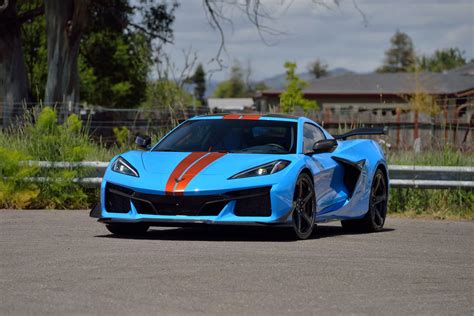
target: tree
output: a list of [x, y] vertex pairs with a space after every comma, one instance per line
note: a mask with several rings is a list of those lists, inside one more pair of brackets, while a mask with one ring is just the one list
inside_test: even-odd
[[304, 98], [303, 89], [308, 85], [307, 82], [301, 79], [296, 75], [295, 71], [297, 67], [296, 63], [291, 62], [287, 62], [283, 65], [286, 69], [286, 89], [280, 96], [280, 106], [282, 111], [286, 113], [290, 113], [294, 112], [296, 106], [301, 107], [305, 112], [309, 110], [319, 109], [316, 101], [309, 100]]
[[82, 32], [86, 24], [88, 2], [84, 0], [45, 0], [45, 11], [48, 55], [47, 53], [48, 65], [48, 74], [45, 92], [45, 103], [66, 102], [79, 102], [79, 74], [77, 65], [77, 61]]
[[150, 109], [169, 109], [174, 111], [179, 109], [183, 109], [192, 104], [192, 95], [186, 91], [175, 82], [171, 80], [161, 79], [155, 82], [148, 85], [146, 101], [141, 105], [145, 108]]
[[253, 86], [253, 90], [254, 92], [259, 91], [264, 91], [269, 89], [269, 88], [265, 82], [261, 81], [259, 82], [258, 82]]
[[4, 104], [4, 111], [3, 115], [4, 119], [4, 126], [10, 123], [10, 114], [11, 110], [16, 103], [24, 101], [28, 99], [28, 81], [22, 52], [20, 34], [20, 27], [21, 21], [26, 17], [17, 14], [16, 0], [5, 0], [0, 6], [0, 102]]
[[219, 83], [214, 92], [214, 97], [226, 98], [252, 97], [256, 91], [260, 91], [267, 90], [268, 86], [263, 82], [259, 82], [255, 83], [250, 79], [252, 71], [250, 63], [248, 63], [246, 68], [243, 70], [239, 61], [235, 61], [233, 66], [231, 68], [229, 79], [223, 81]]
[[191, 79], [192, 83], [194, 83], [194, 97], [199, 101], [201, 105], [205, 105], [205, 100], [204, 98], [206, 90], [206, 75], [203, 67], [201, 63], [197, 66], [197, 67]]
[[316, 59], [316, 60], [309, 64], [308, 69], [309, 72], [317, 79], [322, 77], [327, 76], [328, 72], [328, 65], [324, 63], [319, 59]]
[[[48, 69], [47, 62], [46, 29], [46, 22], [44, 18], [33, 18], [21, 24], [21, 34], [23, 53], [29, 84], [28, 90], [29, 101], [37, 102], [43, 99], [47, 78]], [[33, 1], [21, 1], [18, 6], [19, 15], [29, 12], [35, 8], [41, 8], [43, 0], [37, 0]]]
[[[100, 19], [104, 13], [109, 13], [104, 25], [111, 23], [120, 24], [124, 34], [139, 33], [145, 38], [148, 45], [154, 43], [158, 46], [172, 41], [172, 32], [171, 25], [174, 21], [174, 11], [178, 6], [176, 1], [157, 3], [152, 0], [141, 0], [136, 2], [129, 0], [36, 0], [24, 0], [20, 2], [21, 12], [17, 12], [16, 1], [12, 0], [4, 2], [0, 9], [0, 43], [8, 43], [4, 51], [11, 53], [18, 59], [23, 58], [22, 46], [10, 44], [20, 42], [20, 34], [17, 30], [21, 28], [24, 23], [29, 22], [44, 14], [46, 23], [43, 33], [33, 34], [38, 37], [46, 33], [45, 41], [47, 45], [47, 75], [44, 100], [48, 102], [79, 101], [79, 50], [82, 38], [86, 31], [89, 22], [95, 18]], [[20, 89], [18, 87], [28, 87], [28, 80], [18, 63], [8, 62], [9, 68], [16, 66], [14, 73], [17, 78], [21, 78], [13, 87], [5, 86], [9, 94]], [[28, 98], [28, 88], [23, 89], [21, 95], [14, 99], [21, 100]], [[119, 93], [127, 89], [127, 84], [122, 84], [116, 87]], [[7, 74], [2, 70], [0, 80], [6, 80]], [[30, 74], [36, 73], [29, 68]], [[39, 26], [38, 31], [43, 30]], [[37, 56], [42, 55], [36, 52]]]
[[442, 110], [435, 95], [429, 94], [425, 88], [424, 77], [416, 67], [413, 73], [413, 84], [415, 89], [412, 94], [402, 95], [400, 96], [408, 102], [414, 114], [414, 137], [415, 139], [419, 137], [419, 114], [424, 113], [430, 117], [431, 125], [431, 134], [434, 135], [434, 128], [435, 116], [441, 112]]
[[95, 13], [90, 16], [83, 34], [79, 56], [79, 73], [81, 81], [81, 99], [90, 103], [118, 107], [136, 107], [146, 99], [147, 77], [152, 62], [151, 49], [149, 41], [142, 31], [127, 28], [128, 15], [122, 8], [128, 6], [128, 0], [116, 0], [107, 7], [94, 2], [90, 6], [90, 11]]
[[246, 85], [244, 81], [244, 73], [238, 61], [237, 60], [231, 68], [229, 80], [225, 80], [219, 83], [214, 93], [214, 96], [220, 98], [236, 98], [243, 97], [247, 96], [247, 92]]
[[[127, 11], [122, 9], [128, 5], [128, 0], [115, 0], [104, 7], [105, 3], [91, 2], [88, 8], [90, 14], [86, 25], [83, 31], [78, 57], [78, 67], [80, 82], [80, 98], [85, 102], [116, 107], [135, 107], [146, 99], [147, 77], [151, 63], [151, 50], [149, 41], [141, 31], [128, 28], [126, 21], [129, 19]], [[21, 28], [23, 52], [31, 89], [32, 101], [38, 102], [43, 99], [48, 72], [47, 59], [47, 51], [45, 27], [45, 19], [37, 18], [22, 24]], [[27, 12], [37, 5], [32, 1], [23, 2], [18, 8], [20, 13]]]
[[407, 72], [413, 69], [416, 61], [413, 43], [410, 37], [406, 34], [397, 30], [390, 40], [391, 46], [385, 53], [385, 59], [383, 65], [377, 69], [377, 72]]
[[[47, 73], [45, 95], [45, 102], [79, 101], [79, 79], [80, 73], [86, 74], [91, 87], [95, 73], [83, 65], [88, 63], [80, 58], [81, 43], [91, 19], [99, 16], [106, 11], [111, 11], [111, 17], [120, 21], [124, 27], [126, 33], [139, 32], [149, 45], [154, 47], [154, 62], [159, 62], [162, 52], [161, 48], [163, 44], [172, 43], [173, 36], [172, 27], [174, 20], [174, 11], [178, 7], [177, 0], [162, 1], [154, 0], [42, 0], [21, 0], [22, 4], [34, 4], [22, 13], [16, 12], [16, 0], [4, 0], [0, 6], [0, 48], [2, 48], [0, 57], [0, 81], [7, 83], [2, 86], [2, 98], [8, 95], [12, 101], [28, 99], [28, 79], [25, 73], [21, 43], [20, 26], [45, 14], [46, 23], [45, 27], [47, 48]], [[224, 33], [221, 24], [232, 21], [228, 14], [234, 9], [240, 10], [256, 28], [261, 36], [265, 32], [273, 33], [271, 29], [265, 26], [264, 21], [272, 19], [261, 0], [234, 1], [220, 0], [202, 0], [210, 24], [220, 33], [221, 45], [213, 61], [222, 66], [220, 55], [224, 49]], [[132, 91], [130, 82], [119, 81], [115, 91], [123, 96]], [[337, 5], [338, 0], [327, 0]], [[43, 81], [42, 76], [37, 76], [39, 82]], [[36, 73], [29, 68], [30, 74]], [[36, 52], [40, 57], [42, 52]], [[105, 8], [100, 12], [99, 7]]]
[[457, 48], [449, 48], [445, 49], [436, 50], [431, 56], [424, 55], [418, 58], [417, 59], [417, 63], [420, 70], [435, 72], [441, 72], [445, 71], [462, 66], [466, 64], [466, 60], [464, 57], [464, 52]]
[[[174, 11], [178, 5], [175, 1], [170, 6], [166, 3], [154, 4], [153, 1], [143, 0], [137, 3], [120, 1], [118, 7], [116, 2], [110, 0], [102, 2], [98, 0], [88, 0], [97, 6], [88, 6], [88, 1], [82, 0], [46, 0], [45, 12], [47, 24], [48, 52], [48, 78], [45, 95], [45, 102], [66, 101], [72, 101], [77, 102], [79, 99], [78, 94], [79, 90], [78, 81], [77, 61], [80, 39], [87, 20], [91, 15], [91, 8], [101, 8], [105, 10], [116, 9], [120, 20], [129, 30], [136, 30], [142, 33], [143, 37], [151, 44], [157, 38], [162, 42], [170, 42], [172, 38], [171, 25], [174, 21]], [[115, 92], [122, 96], [127, 94], [132, 86], [131, 82], [123, 82], [113, 87]], [[134, 22], [133, 13], [139, 13], [142, 18], [139, 22]]]

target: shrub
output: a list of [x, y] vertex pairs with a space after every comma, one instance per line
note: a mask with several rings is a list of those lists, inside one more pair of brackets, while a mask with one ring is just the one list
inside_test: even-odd
[[423, 189], [399, 189], [392, 189], [390, 193], [389, 204], [390, 213], [395, 214], [401, 214], [417, 216], [425, 216], [433, 218], [444, 219], [455, 218], [474, 219], [474, 190], [468, 190], [457, 189], [445, 190]]
[[18, 161], [25, 159], [25, 155], [21, 152], [0, 147], [0, 208], [26, 208], [30, 206], [32, 201], [38, 196], [39, 192], [38, 187], [28, 179], [36, 174], [37, 168], [19, 165]]
[[[9, 207], [24, 208], [28, 207], [39, 208], [81, 208], [88, 207], [88, 191], [73, 180], [84, 175], [85, 170], [79, 169], [36, 169], [21, 167], [18, 162], [28, 160], [53, 161], [67, 161], [71, 162], [84, 160], [95, 152], [100, 151], [101, 146], [93, 144], [90, 140], [86, 129], [76, 115], [70, 115], [63, 124], [59, 124], [55, 110], [50, 107], [45, 107], [37, 111], [28, 112], [25, 116], [23, 122], [0, 136], [0, 151], [7, 158], [1, 157], [3, 174], [0, 192], [2, 207]], [[23, 180], [31, 176], [41, 177], [44, 181], [34, 183]]]

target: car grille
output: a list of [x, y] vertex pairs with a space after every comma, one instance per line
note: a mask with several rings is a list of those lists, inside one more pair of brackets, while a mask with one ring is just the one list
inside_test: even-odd
[[225, 197], [217, 195], [201, 196], [168, 196], [144, 194], [137, 192], [132, 199], [138, 213], [145, 214], [172, 215], [206, 216], [217, 216], [228, 202]]
[[234, 211], [235, 215], [240, 216], [271, 216], [270, 191], [271, 187], [267, 187], [255, 189], [231, 191], [224, 194], [218, 195], [186, 196], [175, 196], [147, 194], [133, 191], [133, 190], [109, 183], [107, 183], [105, 196], [106, 200], [106, 211], [112, 213], [127, 213], [130, 209], [130, 202], [132, 202], [139, 214], [158, 215], [177, 215], [200, 216], [217, 216], [230, 201], [236, 200], [236, 205]]

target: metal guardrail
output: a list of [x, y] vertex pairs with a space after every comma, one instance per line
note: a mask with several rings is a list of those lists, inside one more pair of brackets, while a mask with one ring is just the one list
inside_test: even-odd
[[437, 189], [456, 188], [474, 188], [474, 167], [466, 167], [426, 166], [415, 166], [389, 165], [390, 183], [392, 187], [407, 188]]
[[[389, 165], [390, 181], [391, 187], [398, 188], [438, 189], [450, 189], [454, 188], [465, 189], [474, 189], [474, 167], [423, 166]], [[92, 161], [74, 162], [59, 162], [37, 161], [25, 161], [21, 164], [29, 166], [36, 166], [40, 168], [55, 168], [59, 169], [68, 168], [87, 168], [86, 177], [82, 178], [73, 179], [73, 181], [89, 187], [99, 187], [109, 162]], [[51, 179], [42, 177], [44, 178], [32, 178], [31, 180], [40, 182], [51, 181]]]

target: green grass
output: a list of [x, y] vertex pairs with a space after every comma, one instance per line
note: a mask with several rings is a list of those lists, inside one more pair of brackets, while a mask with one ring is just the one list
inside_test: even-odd
[[[403, 189], [398, 188], [391, 189], [389, 201], [389, 214], [392, 216], [415, 217], [441, 219], [465, 219], [474, 220], [474, 190], [450, 189]], [[447, 146], [443, 151], [436, 151], [416, 153], [403, 151], [387, 153], [387, 160], [389, 164], [400, 165], [452, 166], [474, 166], [474, 153], [462, 152], [451, 147]]]
[[[90, 141], [87, 129], [83, 127], [81, 122], [76, 115], [70, 115], [64, 124], [59, 124], [55, 110], [49, 107], [45, 107], [36, 111], [27, 112], [23, 118], [22, 123], [14, 125], [10, 130], [0, 133], [0, 153], [2, 153], [0, 161], [0, 207], [17, 208], [59, 208], [64, 209], [85, 208], [90, 206], [90, 191], [70, 180], [85, 176], [86, 170], [80, 168], [68, 169], [44, 169], [38, 168], [34, 169], [18, 164], [22, 160], [63, 161], [81, 161], [90, 157], [105, 156], [109, 154], [106, 148]], [[44, 177], [55, 181], [34, 182], [27, 181], [32, 177]]]
[[400, 165], [415, 165], [438, 166], [474, 166], [474, 152], [462, 152], [448, 146], [442, 151], [432, 151], [416, 153], [412, 151], [398, 151], [386, 153], [386, 157], [389, 164]]
[[[59, 124], [55, 111], [49, 107], [28, 113], [21, 123], [8, 131], [0, 133], [0, 208], [89, 208], [97, 199], [98, 193], [96, 189], [87, 189], [77, 184], [72, 183], [71, 179], [85, 175], [86, 170], [76, 169], [43, 170], [18, 166], [18, 160], [77, 161], [89, 160], [100, 161], [108, 161], [115, 155], [134, 148], [132, 135], [128, 130], [121, 128], [116, 130], [116, 135], [119, 141], [116, 145], [107, 147], [90, 139], [87, 126], [84, 127], [75, 115], [71, 115], [64, 124]], [[389, 203], [390, 216], [424, 217], [440, 219], [474, 219], [474, 191], [454, 189], [447, 190], [391, 189]], [[403, 151], [386, 152], [388, 164], [408, 165], [474, 166], [474, 153], [468, 153], [446, 146], [444, 150], [418, 153]], [[44, 183], [33, 183], [25, 181], [24, 177], [38, 177], [38, 176], [58, 179], [59, 181]], [[154, 142], [158, 141], [169, 129], [165, 129], [151, 136]]]
[[423, 217], [435, 219], [465, 219], [474, 220], [474, 190], [448, 189], [450, 190], [430, 189], [426, 190], [418, 189], [402, 189], [399, 188], [390, 190], [389, 205], [389, 214], [394, 216], [415, 217]]

